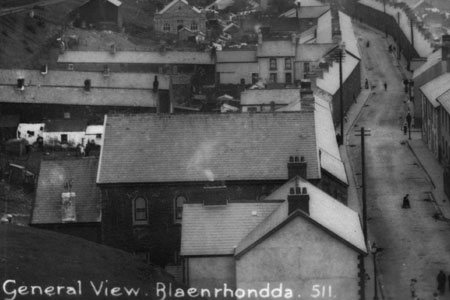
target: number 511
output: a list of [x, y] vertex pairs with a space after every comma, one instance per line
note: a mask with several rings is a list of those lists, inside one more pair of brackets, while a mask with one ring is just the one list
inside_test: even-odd
[[312, 290], [312, 292], [310, 296], [313, 298], [332, 298], [333, 296], [332, 291], [332, 287], [331, 285], [325, 286], [320, 285], [316, 284], [318, 285], [313, 285]]

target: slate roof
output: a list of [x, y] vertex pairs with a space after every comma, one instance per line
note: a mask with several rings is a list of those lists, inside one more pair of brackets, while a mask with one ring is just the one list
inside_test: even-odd
[[299, 99], [300, 95], [300, 90], [295, 88], [291, 89], [260, 89], [246, 90], [241, 93], [241, 105], [251, 105], [270, 104], [273, 100], [277, 105], [284, 104], [289, 104]]
[[416, 69], [413, 74], [413, 79], [414, 79], [421, 75], [425, 72], [430, 68], [437, 64], [442, 62], [442, 49], [439, 49], [431, 54], [427, 57], [427, 61]]
[[447, 112], [448, 113], [450, 113], [450, 89], [437, 98], [437, 100]]
[[59, 56], [57, 62], [60, 63], [83, 63], [90, 64], [88, 63], [118, 64], [122, 63], [127, 64], [188, 64], [207, 64], [212, 65], [214, 62], [209, 52], [187, 51], [146, 52], [136, 51], [118, 51], [114, 54], [112, 54], [108, 51], [66, 51], [65, 53]]
[[290, 188], [294, 186], [296, 179], [302, 187], [306, 187], [310, 198], [310, 216], [302, 213], [298, 215], [312, 221], [326, 231], [356, 250], [365, 253], [366, 249], [359, 216], [357, 213], [330, 196], [307, 181], [299, 177], [295, 177], [287, 182], [261, 202], [250, 203], [243, 201], [215, 207], [208, 207], [201, 204], [184, 204], [183, 209], [183, 219], [181, 249], [182, 256], [231, 255], [240, 256], [251, 247], [260, 241], [284, 222], [289, 221], [287, 197]]
[[[299, 19], [314, 19], [318, 18], [328, 11], [331, 8], [327, 5], [321, 6], [304, 6], [302, 5], [299, 11]], [[279, 16], [280, 17], [291, 18], [295, 18], [296, 16], [296, 8], [292, 8]]]
[[57, 224], [62, 223], [61, 218], [61, 193], [68, 191], [63, 187], [68, 180], [72, 180], [72, 186], [71, 191], [76, 193], [75, 203], [77, 223], [94, 222], [101, 222], [101, 209], [100, 192], [95, 183], [95, 177], [97, 170], [98, 158], [84, 158], [82, 159], [60, 160], [42, 161], [41, 164], [35, 200], [31, 218], [31, 224]]
[[[339, 64], [335, 62], [329, 67], [328, 71], [323, 73], [323, 78], [317, 78], [316, 82], [316, 86], [321, 89], [330, 94], [330, 95], [334, 95], [339, 89]], [[346, 55], [344, 62], [342, 63], [343, 81], [344, 83], [350, 75], [357, 66], [360, 60], [350, 55]]]
[[337, 44], [333, 43], [328, 43], [330, 44], [301, 44], [297, 45], [296, 57], [296, 61], [318, 61], [320, 60], [333, 49], [337, 47]]
[[25, 78], [25, 86], [54, 87], [83, 87], [86, 79], [91, 80], [91, 87], [102, 88], [131, 89], [152, 89], [155, 76], [157, 76], [159, 83], [159, 89], [168, 90], [169, 86], [170, 76], [154, 73], [136, 73], [110, 72], [109, 76], [105, 77], [102, 72], [89, 72], [69, 71], [49, 70], [46, 75], [42, 75], [39, 70], [15, 69], [0, 69], [0, 85], [12, 85], [17, 86], [17, 78]]
[[322, 168], [338, 179], [344, 184], [348, 184], [347, 176], [344, 164], [341, 157], [338, 145], [337, 145], [335, 129], [333, 122], [330, 106], [328, 102], [319, 97], [315, 96], [315, 113], [317, 142], [321, 153], [320, 158]]
[[46, 120], [44, 128], [44, 132], [85, 132], [87, 125], [87, 121], [85, 120], [69, 119], [63, 119], [61, 120]]
[[122, 5], [122, 2], [118, 0], [109, 0], [107, 1], [118, 7]]
[[218, 64], [221, 63], [244, 62], [255, 62], [257, 61], [256, 54], [256, 50], [248, 50], [234, 51], [230, 51], [224, 50], [226, 51], [220, 51], [216, 52], [216, 61]]
[[430, 81], [421, 87], [420, 88], [424, 95], [433, 106], [435, 107], [439, 106], [439, 104], [436, 100], [437, 98], [446, 92], [450, 89], [450, 73], [446, 73]]
[[[320, 158], [320, 164], [322, 168], [345, 184], [348, 184], [347, 176], [344, 164], [341, 157], [335, 136], [335, 131], [329, 102], [316, 95], [314, 96], [315, 102], [315, 119], [317, 143], [319, 149], [321, 153]], [[277, 112], [290, 111], [301, 111], [301, 103], [298, 96], [297, 99], [286, 106], [277, 109]]]
[[361, 224], [358, 213], [349, 208], [310, 183], [300, 177], [295, 177], [271, 194], [265, 200], [281, 199], [285, 200], [275, 211], [249, 233], [239, 244], [236, 249], [235, 254], [237, 256], [241, 255], [256, 243], [260, 242], [265, 236], [272, 233], [280, 225], [288, 219], [288, 207], [287, 196], [289, 193], [289, 189], [295, 185], [297, 179], [301, 188], [306, 187], [310, 197], [309, 204], [309, 215], [301, 213], [300, 217], [309, 218], [316, 222], [324, 228], [338, 237], [352, 247], [361, 252], [367, 252]]
[[287, 40], [282, 40], [278, 41], [265, 41], [260, 45], [258, 45], [257, 52], [257, 57], [286, 57], [291, 56], [291, 57], [295, 56], [295, 44], [291, 42], [293, 41]]
[[147, 114], [128, 116], [121, 115], [107, 116], [104, 139], [97, 183], [101, 184], [116, 183], [184, 182], [218, 180], [287, 180], [287, 163], [289, 156], [304, 156], [307, 163], [308, 179], [320, 178], [314, 116], [313, 112], [304, 112], [265, 114], [190, 114], [183, 115]]
[[281, 201], [268, 201], [266, 202], [240, 203], [229, 203], [223, 206], [206, 207], [202, 204], [185, 204], [183, 207], [183, 220], [181, 244], [181, 255], [185, 256], [196, 255], [233, 255], [235, 248], [246, 235], [269, 215], [279, 206]]
[[168, 11], [172, 7], [179, 2], [181, 2], [186, 5], [190, 7], [191, 9], [197, 13], [201, 13], [202, 12], [198, 9], [192, 6], [190, 6], [186, 0], [174, 0], [168, 4], [160, 11], [154, 14], [163, 14]]
[[354, 56], [359, 59], [361, 59], [360, 52], [359, 54], [358, 42], [354, 32], [351, 17], [340, 11], [339, 12], [339, 22], [342, 38], [342, 40], [345, 44], [346, 51], [350, 53]]
[[7, 103], [19, 103], [75, 105], [106, 106], [119, 106], [142, 107], [155, 107], [158, 100], [158, 93], [153, 93], [152, 90], [134, 89], [112, 89], [92, 88], [89, 92], [85, 92], [82, 87], [40, 87], [36, 86], [26, 87], [24, 91], [19, 91], [13, 86], [4, 86], [0, 85], [0, 102]]

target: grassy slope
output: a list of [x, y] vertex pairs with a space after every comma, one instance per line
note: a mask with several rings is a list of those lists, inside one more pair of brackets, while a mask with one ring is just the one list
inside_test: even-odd
[[[75, 285], [77, 280], [82, 280], [82, 296], [69, 296], [65, 295], [50, 297], [53, 299], [162, 299], [156, 295], [155, 288], [157, 282], [163, 282], [168, 286], [173, 280], [161, 270], [141, 264], [134, 260], [131, 254], [105, 246], [90, 242], [70, 236], [32, 228], [1, 224], [0, 229], [0, 286], [8, 279], [16, 280], [16, 289], [20, 285], [38, 285], [44, 287], [61, 285], [68, 286]], [[107, 287], [121, 286], [141, 288], [141, 297], [101, 297], [95, 296], [89, 282], [92, 281], [97, 285], [108, 279]], [[19, 297], [16, 299], [51, 299], [46, 295], [39, 297]], [[0, 299], [4, 298], [4, 292], [0, 288]], [[180, 285], [173, 283], [174, 287]]]

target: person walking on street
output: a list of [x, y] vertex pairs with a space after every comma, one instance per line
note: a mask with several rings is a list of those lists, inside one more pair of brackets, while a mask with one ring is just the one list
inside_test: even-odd
[[409, 194], [406, 194], [403, 199], [402, 206], [402, 208], [406, 209], [408, 208], [412, 208], [410, 207]]
[[437, 276], [437, 280], [438, 286], [437, 288], [440, 293], [440, 294], [444, 294], [445, 290], [445, 286], [446, 280], [447, 277], [443, 271], [444, 270], [440, 270], [440, 271]]
[[416, 281], [417, 283], [416, 279], [411, 279], [410, 285], [411, 297], [413, 300], [416, 296], [415, 287]]
[[405, 136], [407, 133], [407, 131], [408, 127], [406, 122], [404, 122], [403, 126], [403, 130]]
[[384, 82], [384, 86], [385, 92], [387, 89], [387, 84], [388, 83]]

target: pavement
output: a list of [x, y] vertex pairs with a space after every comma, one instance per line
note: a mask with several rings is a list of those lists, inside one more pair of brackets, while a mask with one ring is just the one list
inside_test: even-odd
[[[415, 162], [420, 168], [429, 184], [429, 188], [425, 188], [425, 202], [429, 198], [433, 205], [436, 219], [450, 221], [450, 201], [444, 192], [443, 173], [444, 169], [422, 141], [420, 128], [412, 128], [411, 138], [402, 135], [400, 130], [395, 134], [402, 139], [401, 144], [405, 144]], [[361, 191], [358, 182], [358, 175], [354, 160], [352, 161], [349, 141], [358, 132], [361, 125], [360, 118], [365, 107], [369, 105], [371, 98], [377, 97], [377, 82], [371, 84], [371, 88], [367, 89], [362, 88], [360, 95], [347, 113], [344, 128], [345, 135], [344, 142], [345, 147], [340, 147], [341, 157], [345, 165], [349, 179], [348, 206], [357, 211], [361, 212]], [[420, 299], [428, 299], [434, 288], [435, 275], [427, 270], [428, 274], [417, 274], [424, 273], [419, 264], [414, 268], [403, 263], [404, 267], [409, 270], [400, 270], [408, 275], [402, 277], [411, 278], [412, 274], [416, 274], [418, 279], [424, 281], [417, 284], [417, 288]], [[395, 289], [389, 280], [393, 276], [387, 273], [387, 280], [383, 275], [383, 268], [376, 264], [379, 271], [377, 292], [379, 299], [403, 299], [395, 295], [388, 295], [387, 288]], [[368, 280], [366, 282], [366, 299], [375, 299], [373, 257], [370, 253], [365, 260], [365, 266]], [[377, 59], [372, 59], [368, 53], [362, 61], [362, 81], [372, 76], [371, 71], [376, 67]], [[399, 61], [395, 54], [391, 52], [393, 65], [397, 68], [403, 78], [410, 78], [412, 73], [406, 70], [406, 60], [402, 57]], [[408, 279], [402, 279], [401, 287], [403, 295], [409, 294], [409, 282], [405, 283]], [[371, 245], [371, 241], [376, 240], [369, 224], [368, 235], [368, 245]], [[378, 31], [358, 22], [358, 26], [376, 32]], [[390, 36], [384, 40], [386, 44], [395, 44]], [[363, 56], [366, 50], [361, 40], [360, 49]], [[407, 105], [403, 105], [402, 115], [408, 110]], [[418, 262], [422, 263], [423, 254], [419, 254]], [[416, 231], [421, 229], [419, 224], [412, 229]], [[422, 213], [426, 215], [428, 212], [424, 206]], [[418, 207], [420, 203], [416, 204], [417, 200], [412, 204]], [[377, 32], [381, 37], [384, 33]], [[447, 299], [443, 295], [440, 299]], [[338, 133], [341, 128], [336, 128]], [[385, 261], [389, 258], [382, 257]], [[431, 272], [438, 268], [434, 267]], [[418, 217], [423, 218], [423, 214]], [[446, 229], [438, 229], [441, 231]]]

